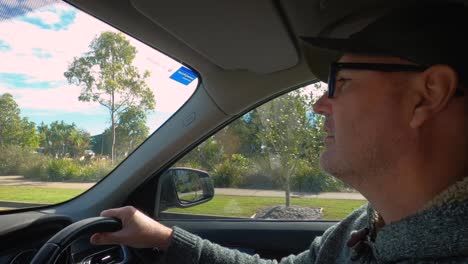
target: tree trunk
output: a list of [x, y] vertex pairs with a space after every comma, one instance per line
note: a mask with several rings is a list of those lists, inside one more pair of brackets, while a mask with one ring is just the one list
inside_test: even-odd
[[293, 174], [294, 174], [296, 165], [297, 165], [298, 159], [296, 158], [293, 165], [292, 166], [287, 172], [285, 185], [285, 203], [286, 207], [289, 207], [290, 205], [290, 192], [291, 194], [290, 187], [290, 179]]
[[111, 97], [111, 116], [112, 132], [112, 136], [111, 155], [111, 163], [113, 164], [115, 160], [115, 132], [116, 128], [115, 119], [115, 96], [113, 91], [112, 90]]
[[101, 135], [101, 157], [103, 155], [104, 145], [104, 131]]
[[286, 207], [289, 207], [290, 205], [290, 175], [288, 175], [286, 179], [286, 183], [285, 198], [285, 203]]
[[112, 121], [111, 119], [112, 127], [112, 137], [111, 154], [111, 163], [114, 163], [115, 159], [115, 138], [116, 140], [115, 133], [116, 129], [115, 124], [115, 117], [113, 113], [112, 115]]

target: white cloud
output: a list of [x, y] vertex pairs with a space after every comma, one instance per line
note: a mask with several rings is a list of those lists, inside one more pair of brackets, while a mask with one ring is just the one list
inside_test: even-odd
[[65, 112], [86, 114], [91, 115], [101, 113], [102, 110], [98, 103], [86, 102], [82, 102], [77, 99], [80, 93], [80, 88], [75, 86], [63, 86], [57, 88], [42, 90], [44, 89], [11, 89], [0, 87], [0, 94], [7, 93], [12, 94], [21, 109], [27, 109], [36, 110], [43, 115], [48, 112]]
[[[36, 79], [45, 81], [52, 80], [63, 79], [63, 73], [74, 57], [79, 55], [88, 50], [89, 44], [94, 37], [101, 32], [110, 29], [108, 26], [85, 14], [79, 12], [76, 17], [75, 23], [69, 26], [69, 29], [60, 31], [44, 30], [37, 26], [20, 20], [8, 20], [0, 23], [0, 38], [13, 48], [10, 52], [0, 54], [0, 58], [3, 63], [0, 66], [0, 72], [6, 72], [26, 74]], [[39, 48], [51, 54], [53, 57], [46, 62], [42, 59], [33, 56], [33, 48]], [[49, 15], [54, 14], [49, 11], [43, 13]], [[71, 7], [60, 7], [70, 9]]]
[[61, 22], [61, 19], [59, 14], [50, 10], [45, 10], [35, 13], [34, 18], [37, 18], [47, 24], [53, 24]]

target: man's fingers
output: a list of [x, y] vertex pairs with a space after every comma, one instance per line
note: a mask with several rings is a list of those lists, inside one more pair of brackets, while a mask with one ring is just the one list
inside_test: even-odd
[[90, 241], [92, 244], [101, 245], [119, 244], [123, 244], [122, 237], [122, 230], [128, 228], [129, 227], [125, 227], [125, 220], [131, 218], [133, 214], [138, 211], [133, 207], [128, 206], [120, 208], [116, 208], [105, 210], [100, 213], [100, 216], [121, 219], [123, 227], [121, 231], [111, 232], [107, 232], [97, 233], [91, 236]]
[[126, 207], [116, 208], [110, 209], [102, 211], [100, 215], [104, 217], [113, 217], [121, 219], [124, 218], [125, 215], [131, 215], [135, 213], [137, 209], [131, 206], [124, 206]]
[[100, 213], [100, 216], [107, 217], [113, 217], [120, 218], [119, 216], [121, 215], [121, 211], [118, 207], [117, 209], [111, 209], [105, 210]]
[[96, 233], [91, 236], [90, 241], [92, 244], [99, 245], [105, 245], [120, 244], [120, 243], [117, 237], [114, 236], [113, 233]]

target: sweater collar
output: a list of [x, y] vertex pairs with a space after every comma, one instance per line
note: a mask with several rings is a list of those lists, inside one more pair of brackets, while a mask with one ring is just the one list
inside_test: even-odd
[[[401, 220], [382, 227], [375, 238], [375, 242], [373, 246], [375, 257], [380, 260], [385, 261], [396, 261], [406, 259], [419, 258], [434, 258], [458, 256], [468, 256], [468, 227], [465, 220], [468, 219], [468, 176], [466, 178], [450, 187], [437, 196], [420, 211], [416, 215], [410, 216]], [[371, 220], [370, 226], [375, 226], [378, 222]], [[376, 219], [374, 216], [369, 219]]]
[[468, 199], [468, 177], [466, 177], [452, 185], [438, 195], [423, 207], [422, 211], [427, 210], [434, 207], [439, 207], [455, 202], [460, 202], [464, 201]]

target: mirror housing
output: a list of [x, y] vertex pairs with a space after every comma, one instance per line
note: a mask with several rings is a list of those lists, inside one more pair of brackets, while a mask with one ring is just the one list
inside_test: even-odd
[[158, 192], [156, 206], [158, 212], [160, 212], [170, 208], [186, 208], [210, 201], [214, 195], [214, 186], [212, 180], [207, 172], [200, 170], [188, 168], [173, 167], [165, 171], [161, 176], [158, 182]]

